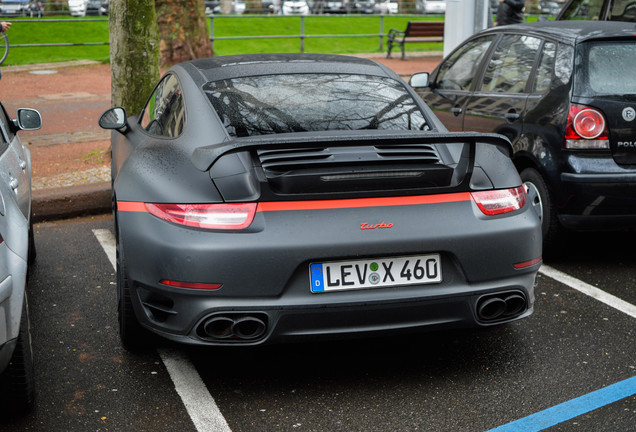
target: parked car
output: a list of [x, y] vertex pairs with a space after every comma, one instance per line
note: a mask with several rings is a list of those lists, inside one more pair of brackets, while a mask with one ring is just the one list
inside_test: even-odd
[[213, 14], [217, 14], [221, 13], [221, 1], [219, 0], [206, 0], [204, 1], [205, 9], [205, 14], [208, 15]]
[[263, 13], [270, 14], [280, 14], [281, 12], [280, 4], [280, 0], [264, 0], [260, 3], [262, 4], [262, 9]]
[[539, 3], [540, 13], [546, 15], [551, 15], [555, 16], [559, 14], [564, 4], [560, 3], [556, 1], [540, 1]]
[[632, 0], [569, 0], [556, 19], [559, 20], [602, 20], [636, 22], [636, 1]]
[[305, 0], [283, 0], [281, 10], [283, 15], [309, 15], [310, 11], [308, 4]]
[[100, 0], [87, 0], [86, 5], [86, 10], [85, 15], [100, 16], [108, 15], [109, 3], [108, 1]]
[[374, 9], [375, 13], [382, 14], [397, 14], [399, 9], [399, 5], [397, 0], [377, 0]]
[[418, 13], [429, 14], [444, 14], [446, 11], [446, 0], [418, 0], [416, 3], [416, 8]]
[[515, 150], [513, 160], [526, 186], [537, 195], [533, 204], [542, 220], [545, 246], [555, 246], [562, 229], [612, 229], [636, 226], [636, 79], [632, 72], [636, 67], [636, 42], [633, 26], [615, 22], [583, 21], [547, 22], [488, 29], [466, 40], [441, 63], [430, 76], [426, 73], [413, 76], [411, 82], [419, 94], [451, 131], [466, 130], [501, 133], [509, 138]]
[[373, 14], [375, 11], [375, 0], [359, 0], [352, 3], [352, 13], [357, 14]]
[[28, 16], [32, 17], [34, 16], [41, 17], [43, 13], [43, 6], [42, 2], [30, 0], [2, 0], [0, 3], [0, 13], [4, 16]]
[[82, 17], [86, 15], [87, 7], [87, 0], [68, 0], [68, 5], [71, 16]]
[[206, 345], [253, 345], [317, 337], [358, 336], [446, 327], [487, 326], [527, 317], [533, 310], [535, 276], [541, 263], [540, 222], [526, 199], [526, 192], [510, 158], [513, 152], [505, 137], [472, 133], [451, 135], [397, 73], [368, 59], [328, 55], [271, 54], [219, 57], [197, 60], [173, 66], [159, 82], [140, 116], [127, 117], [123, 108], [110, 108], [100, 119], [100, 126], [112, 129], [112, 162], [114, 214], [116, 237], [120, 334], [124, 347], [135, 348], [148, 341], [147, 330], [179, 342]]
[[318, 14], [345, 14], [351, 12], [350, 3], [344, 0], [318, 0], [313, 3], [313, 13]]
[[26, 292], [28, 267], [35, 259], [31, 205], [31, 163], [29, 150], [23, 146], [16, 133], [19, 129], [30, 130], [40, 128], [41, 118], [37, 111], [29, 109], [18, 109], [17, 120], [12, 120], [0, 103], [0, 314], [2, 318], [0, 324], [0, 411], [4, 414], [23, 413], [29, 410], [33, 404], [35, 387], [27, 296]]

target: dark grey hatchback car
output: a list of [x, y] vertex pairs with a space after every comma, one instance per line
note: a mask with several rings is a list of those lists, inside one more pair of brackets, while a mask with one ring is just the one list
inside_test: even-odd
[[636, 226], [636, 73], [636, 24], [623, 22], [564, 21], [504, 26], [484, 31], [468, 39], [446, 58], [432, 74], [415, 74], [410, 81], [412, 86], [451, 131], [468, 130], [499, 133], [508, 137], [514, 146], [514, 162], [542, 220], [545, 247], [554, 246], [562, 228], [581, 230], [631, 227]]

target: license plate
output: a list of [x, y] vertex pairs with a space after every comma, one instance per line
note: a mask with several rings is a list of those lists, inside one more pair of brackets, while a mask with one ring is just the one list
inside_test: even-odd
[[348, 261], [344, 261], [321, 263], [311, 263], [309, 267], [311, 286], [311, 292], [318, 293], [322, 292], [348, 290], [437, 283], [442, 282], [440, 255], [435, 254], [402, 257], [382, 258]]

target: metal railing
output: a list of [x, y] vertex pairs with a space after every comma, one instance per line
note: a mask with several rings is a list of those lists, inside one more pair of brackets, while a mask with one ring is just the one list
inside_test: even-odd
[[[214, 25], [215, 15], [210, 15], [210, 34], [209, 38], [214, 51], [214, 42], [224, 40], [255, 39], [299, 39], [300, 48], [300, 52], [304, 54], [305, 46], [305, 39], [314, 38], [348, 38], [379, 37], [379, 50], [383, 51], [384, 38], [386, 35], [384, 31], [384, 22], [385, 14], [371, 16], [367, 15], [341, 15], [342, 19], [350, 17], [358, 17], [363, 16], [370, 19], [375, 18], [379, 18], [379, 33], [325, 34], [307, 34], [305, 31], [305, 18], [310, 17], [319, 17], [325, 15], [278, 15], [277, 18], [289, 18], [300, 19], [299, 33], [287, 35], [253, 35], [231, 36], [215, 36], [214, 31]], [[263, 17], [263, 15], [222, 15], [223, 19], [231, 18], [230, 19], [246, 17]], [[420, 17], [423, 15], [389, 15], [393, 17], [397, 16]]]
[[[384, 38], [388, 35], [385, 31], [385, 17], [405, 17], [420, 18], [424, 15], [399, 14], [357, 15], [347, 14], [349, 15], [339, 15], [343, 20], [352, 17], [364, 17], [369, 19], [378, 18], [378, 33], [319, 34], [308, 34], [305, 30], [305, 18], [322, 17], [326, 15], [209, 15], [210, 25], [209, 39], [213, 49], [215, 41], [247, 39], [298, 39], [300, 52], [303, 53], [305, 49], [305, 40], [313, 38], [362, 38], [377, 37], [379, 42], [379, 51], [383, 51]], [[252, 35], [230, 36], [215, 36], [214, 18], [222, 17], [222, 19], [238, 19], [246, 17], [257, 17], [261, 18], [270, 16], [274, 18], [291, 18], [300, 19], [298, 34], [278, 35]], [[36, 23], [48, 24], [63, 22], [108, 22], [108, 18], [71, 18], [47, 19], [31, 18], [33, 19], [13, 20], [8, 19], [2, 20], [21, 24]], [[10, 47], [33, 47], [94, 46], [109, 45], [109, 41], [104, 42], [70, 42], [48, 43], [18, 44], [10, 43]]]
[[[75, 19], [71, 18], [65, 19], [34, 19], [12, 20], [2, 20], [8, 22], [24, 24], [34, 23], [48, 23], [71, 22], [108, 22], [108, 19], [100, 18], [79, 18]], [[72, 42], [50, 43], [20, 44], [15, 44], [11, 43], [9, 38], [9, 48], [20, 47], [43, 47], [80, 46], [109, 45], [109, 42]]]

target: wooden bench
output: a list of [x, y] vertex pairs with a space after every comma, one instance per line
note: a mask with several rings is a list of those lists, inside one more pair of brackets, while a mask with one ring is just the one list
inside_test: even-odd
[[444, 30], [444, 21], [409, 21], [405, 30], [403, 31], [392, 28], [388, 34], [387, 46], [388, 50], [387, 57], [389, 59], [394, 45], [399, 45], [401, 49], [402, 55], [401, 59], [405, 61], [405, 53], [404, 44], [416, 42], [443, 42]]

